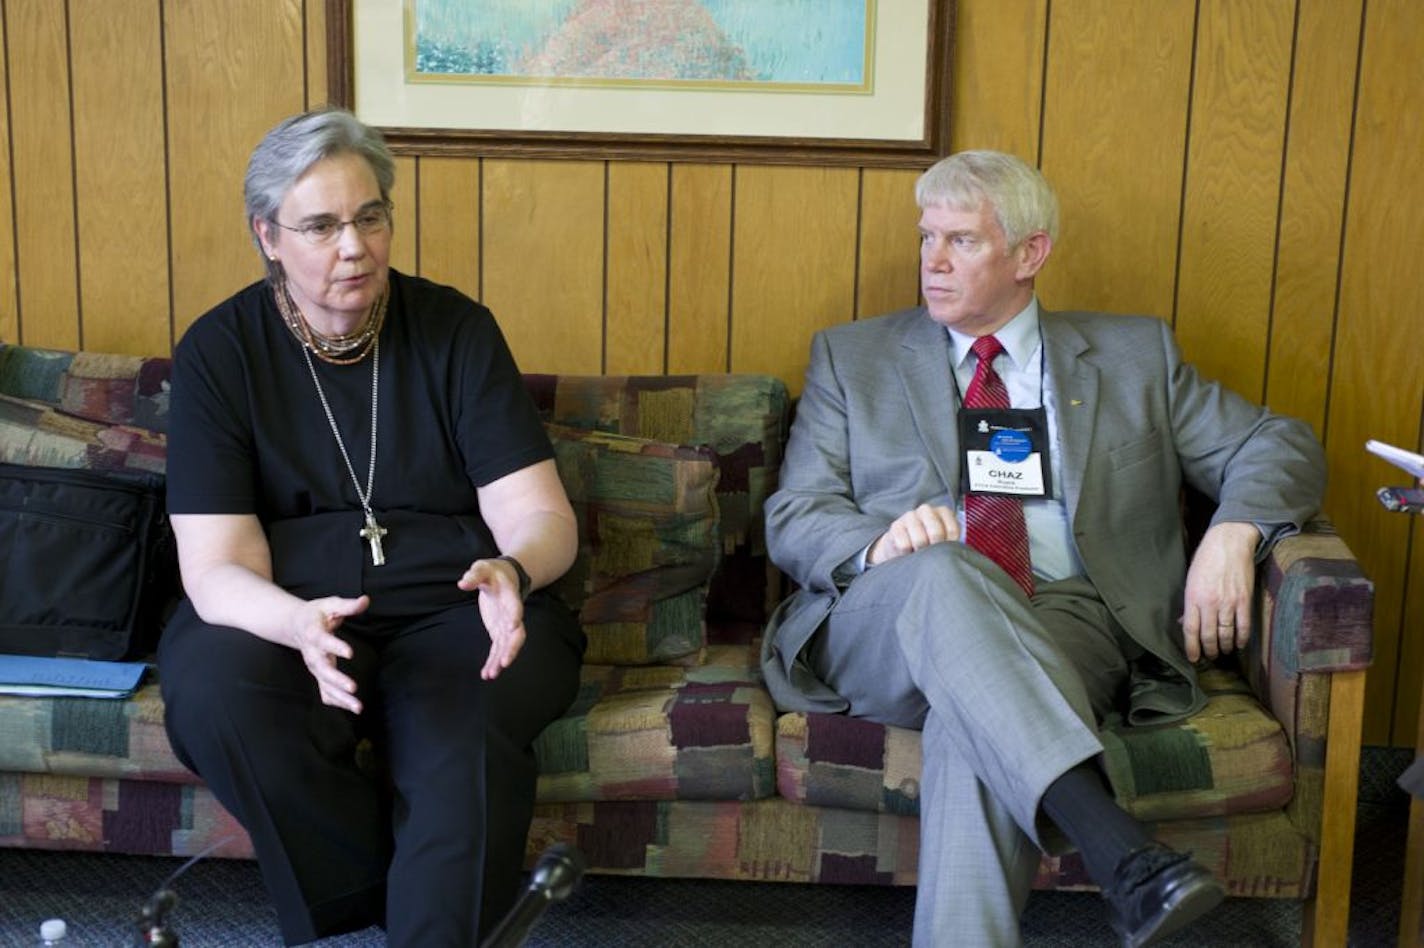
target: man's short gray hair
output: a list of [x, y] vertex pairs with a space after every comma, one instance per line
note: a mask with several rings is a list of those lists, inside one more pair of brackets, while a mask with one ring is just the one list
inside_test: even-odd
[[1007, 247], [1015, 247], [1033, 232], [1043, 231], [1056, 240], [1058, 225], [1058, 202], [1051, 187], [1040, 172], [1011, 154], [986, 150], [972, 150], [957, 153], [940, 160], [916, 179], [915, 194], [919, 207], [942, 206], [958, 210], [976, 210], [987, 200], [1005, 234]]

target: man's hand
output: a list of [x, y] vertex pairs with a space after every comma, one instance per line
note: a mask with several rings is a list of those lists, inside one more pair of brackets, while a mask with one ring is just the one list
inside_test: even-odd
[[317, 682], [321, 701], [325, 704], [359, 714], [363, 705], [355, 696], [356, 682], [337, 668], [338, 658], [351, 658], [353, 652], [349, 643], [334, 634], [347, 617], [364, 612], [369, 606], [369, 597], [363, 595], [357, 598], [327, 597], [302, 603], [297, 612], [294, 627], [293, 644], [299, 651], [307, 668]]
[[1262, 534], [1252, 523], [1222, 522], [1208, 529], [1194, 555], [1187, 575], [1182, 623], [1186, 658], [1195, 663], [1203, 654], [1211, 660], [1245, 646], [1251, 635], [1251, 611], [1255, 574], [1254, 555]]
[[523, 623], [523, 602], [521, 598], [519, 577], [512, 565], [499, 559], [483, 559], [474, 561], [456, 584], [464, 591], [479, 591], [478, 603], [482, 619], [491, 640], [491, 647], [480, 677], [486, 680], [493, 679], [513, 662], [525, 641], [526, 633]]
[[887, 531], [873, 543], [867, 552], [866, 562], [868, 566], [876, 565], [938, 543], [957, 541], [959, 537], [959, 525], [954, 509], [943, 505], [922, 504], [894, 520]]

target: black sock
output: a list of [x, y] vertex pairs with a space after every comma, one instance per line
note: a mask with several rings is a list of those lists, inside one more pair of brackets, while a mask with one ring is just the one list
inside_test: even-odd
[[1042, 809], [1080, 851], [1090, 878], [1101, 888], [1107, 889], [1123, 856], [1151, 842], [1152, 837], [1146, 828], [1117, 804], [1095, 764], [1086, 760], [1066, 772], [1048, 787], [1042, 799]]

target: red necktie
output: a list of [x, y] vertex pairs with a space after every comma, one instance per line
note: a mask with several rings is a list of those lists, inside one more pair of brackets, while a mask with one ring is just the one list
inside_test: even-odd
[[[1031, 597], [1033, 593], [1033, 581], [1022, 499], [1010, 496], [971, 494], [965, 496], [966, 543], [999, 564]], [[1004, 383], [992, 365], [994, 358], [1005, 350], [997, 338], [991, 335], [978, 338], [971, 347], [978, 360], [974, 375], [965, 395], [964, 404], [967, 408], [1009, 408], [1010, 404]]]

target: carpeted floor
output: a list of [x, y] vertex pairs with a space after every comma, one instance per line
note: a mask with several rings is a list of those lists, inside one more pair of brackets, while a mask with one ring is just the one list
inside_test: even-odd
[[[772, 945], [781, 948], [908, 945], [914, 894], [910, 889], [718, 882], [590, 876], [568, 901], [552, 907], [530, 935], [529, 946], [711, 946]], [[50, 916], [67, 919], [74, 948], [133, 945], [135, 920], [144, 900], [184, 862], [170, 859], [0, 849], [0, 946], [37, 946], [39, 923]], [[1414, 755], [1409, 749], [1366, 748], [1363, 758], [1349, 944], [1360, 948], [1395, 944], [1408, 799], [1393, 783]], [[181, 899], [171, 918], [182, 944], [194, 948], [281, 945], [254, 862], [208, 859], [193, 866], [173, 887]], [[1281, 948], [1299, 943], [1300, 913], [1296, 904], [1271, 900], [1229, 899], [1222, 908], [1170, 945], [1242, 948]], [[1084, 893], [1034, 893], [1023, 921], [1026, 947], [1114, 945], [1098, 895]], [[384, 944], [379, 929], [322, 941], [321, 948], [365, 948]]]

